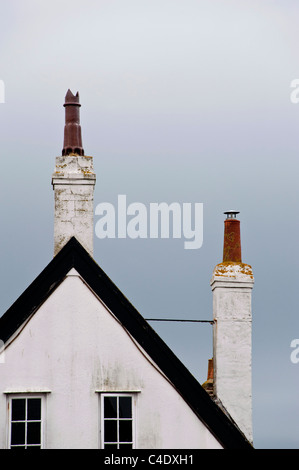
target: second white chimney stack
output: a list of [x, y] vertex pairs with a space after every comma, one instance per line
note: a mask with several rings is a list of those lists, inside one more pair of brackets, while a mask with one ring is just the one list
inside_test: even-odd
[[213, 390], [214, 396], [219, 399], [248, 440], [252, 442], [252, 385], [251, 372], [252, 346], [251, 342], [252, 330], [251, 296], [254, 280], [251, 266], [243, 263], [241, 257], [240, 222], [236, 219], [237, 211], [227, 211], [226, 216], [224, 233], [223, 262], [215, 267], [211, 282], [211, 286], [213, 293], [213, 367], [214, 371]]

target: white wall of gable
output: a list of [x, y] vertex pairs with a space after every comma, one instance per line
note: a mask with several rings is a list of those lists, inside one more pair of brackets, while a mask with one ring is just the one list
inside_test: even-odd
[[7, 392], [48, 391], [46, 398], [46, 448], [99, 448], [100, 442], [99, 395], [101, 391], [116, 392], [137, 391], [136, 442], [138, 448], [220, 448], [219, 444], [172, 386], [152, 364], [149, 359], [115, 318], [95, 296], [73, 269], [63, 282], [39, 309], [5, 350], [5, 363], [0, 365], [0, 447], [5, 448], [7, 444], [6, 434], [7, 410]]

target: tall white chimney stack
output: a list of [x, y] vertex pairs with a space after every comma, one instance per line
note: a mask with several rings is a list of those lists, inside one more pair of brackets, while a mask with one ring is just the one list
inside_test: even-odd
[[254, 280], [251, 266], [242, 263], [241, 254], [240, 221], [236, 219], [238, 211], [228, 211], [225, 222], [224, 235], [223, 262], [217, 265], [214, 270], [211, 282], [211, 286], [213, 294], [213, 318], [214, 322], [213, 337], [213, 367], [214, 371], [213, 384], [213, 392], [215, 397], [219, 399], [248, 440], [252, 442], [252, 384], [251, 371], [252, 345], [251, 341], [252, 331], [251, 297]]
[[65, 115], [64, 144], [61, 156], [56, 157], [56, 164], [54, 172], [52, 176], [52, 183], [54, 191], [55, 206], [54, 217], [54, 257], [73, 235], [81, 243], [91, 256], [93, 256], [93, 197], [96, 178], [93, 168], [93, 158], [89, 156], [85, 156], [82, 141], [79, 111], [80, 107], [79, 98], [79, 92], [74, 96], [69, 89], [65, 98]]

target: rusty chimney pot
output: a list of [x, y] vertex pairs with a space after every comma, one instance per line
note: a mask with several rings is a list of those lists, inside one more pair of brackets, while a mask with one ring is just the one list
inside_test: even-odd
[[64, 143], [62, 153], [63, 156], [73, 154], [84, 156], [84, 150], [82, 144], [81, 130], [80, 121], [80, 115], [79, 111], [81, 106], [79, 102], [79, 92], [75, 95], [68, 89], [65, 99], [65, 116], [64, 139]]
[[214, 376], [213, 365], [213, 359], [209, 359], [208, 362], [208, 369], [207, 380], [213, 380]]
[[214, 383], [213, 385], [214, 379], [214, 375], [213, 358], [208, 360], [208, 369], [207, 380], [201, 385], [212, 398], [214, 394]]
[[240, 222], [236, 217], [239, 212], [237, 211], [232, 210], [224, 212], [227, 217], [224, 223], [224, 235], [223, 258], [223, 262], [233, 262], [240, 263], [242, 262], [241, 251]]

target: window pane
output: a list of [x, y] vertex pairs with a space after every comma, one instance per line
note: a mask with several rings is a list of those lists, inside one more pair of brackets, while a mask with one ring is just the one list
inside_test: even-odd
[[116, 418], [117, 416], [117, 397], [104, 397], [104, 418]]
[[131, 397], [120, 397], [119, 400], [119, 417], [122, 418], [131, 418], [132, 416], [132, 401]]
[[27, 418], [29, 420], [40, 420], [41, 418], [41, 399], [37, 398], [30, 398], [32, 399], [28, 399], [28, 403]]
[[21, 423], [12, 423], [11, 432], [11, 445], [24, 444], [25, 444], [25, 423]]
[[117, 421], [115, 420], [108, 420], [104, 422], [104, 441], [107, 442], [117, 442]]
[[103, 395], [103, 427], [104, 427], [102, 435], [104, 448], [110, 447], [117, 448], [125, 447], [128, 449], [133, 449], [133, 399], [132, 395], [127, 394], [111, 395]]
[[12, 421], [16, 421], [25, 420], [25, 399], [12, 399]]
[[119, 441], [122, 442], [131, 442], [132, 440], [132, 421], [126, 420], [120, 420], [119, 423]]
[[117, 449], [118, 448], [117, 444], [105, 444], [104, 446], [105, 450], [107, 448], [113, 448]]
[[27, 444], [39, 444], [41, 435], [40, 434], [40, 422], [28, 422], [27, 427]]

